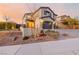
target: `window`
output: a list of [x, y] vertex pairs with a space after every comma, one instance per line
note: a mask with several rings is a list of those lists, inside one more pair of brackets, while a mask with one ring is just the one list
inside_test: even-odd
[[44, 21], [43, 24], [43, 29], [52, 29], [52, 22], [48, 21]]
[[51, 16], [51, 13], [48, 11], [44, 11], [44, 15], [49, 16]]
[[28, 21], [27, 24], [27, 28], [34, 28], [35, 26], [34, 21]]

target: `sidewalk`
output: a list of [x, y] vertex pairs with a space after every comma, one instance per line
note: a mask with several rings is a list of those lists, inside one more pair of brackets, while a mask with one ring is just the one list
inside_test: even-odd
[[4, 46], [0, 47], [0, 54], [3, 55], [44, 55], [48, 54], [49, 56], [49, 54], [54, 55], [74, 55], [79, 54], [79, 38], [75, 38], [73, 39], [64, 40], [56, 41], [52, 41], [44, 42], [36, 43], [28, 44], [18, 45], [8, 46]]

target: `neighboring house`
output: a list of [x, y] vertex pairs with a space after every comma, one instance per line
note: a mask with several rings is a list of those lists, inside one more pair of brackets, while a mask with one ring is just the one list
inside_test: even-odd
[[59, 16], [56, 18], [57, 26], [60, 28], [65, 29], [69, 26], [64, 26], [66, 25], [62, 23], [66, 22], [65, 23], [71, 20], [72, 18], [70, 16], [66, 15], [61, 15], [63, 16]]
[[68, 20], [72, 17], [65, 15], [61, 15], [63, 16], [58, 16], [56, 20], [60, 22], [64, 22], [63, 21], [68, 19]]
[[25, 13], [24, 18], [24, 19], [26, 23], [26, 27], [29, 28], [34, 28], [40, 30], [38, 31], [48, 29], [54, 29], [54, 22], [56, 19], [57, 15], [48, 7], [40, 7], [40, 8], [35, 11], [36, 12], [30, 13]]

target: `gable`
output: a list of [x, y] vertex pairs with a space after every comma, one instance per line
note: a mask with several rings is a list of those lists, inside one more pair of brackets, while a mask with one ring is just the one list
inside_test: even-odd
[[48, 7], [41, 7], [35, 11], [32, 15], [33, 16], [36, 18], [36, 17], [41, 18], [52, 18], [50, 19], [55, 20], [57, 15]]
[[50, 13], [52, 13], [56, 16], [58, 15], [56, 14], [48, 7], [41, 7], [35, 11], [32, 15], [33, 15], [42, 9], [48, 9], [48, 10], [52, 12]]
[[40, 7], [40, 8], [35, 11], [36, 12], [30, 13], [26, 13], [23, 18], [27, 19], [25, 20], [33, 19], [34, 20], [38, 18], [42, 19], [43, 17], [43, 19], [46, 18], [50, 18], [51, 20], [55, 20], [57, 15], [48, 7]]

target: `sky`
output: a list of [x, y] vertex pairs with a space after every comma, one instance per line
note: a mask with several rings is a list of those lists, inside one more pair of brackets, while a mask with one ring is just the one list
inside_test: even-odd
[[7, 4], [9, 3], [5, 4], [7, 3], [2, 4], [4, 3], [0, 4], [0, 21], [5, 21], [4, 16], [8, 16], [9, 20], [8, 21], [19, 23], [22, 23], [22, 20], [24, 13], [34, 12], [36, 10], [40, 7], [50, 7], [58, 16], [65, 15], [70, 15], [72, 17], [79, 17], [79, 4], [77, 3], [40, 3], [42, 4], [38, 3], [37, 4], [33, 3], [11, 3]]

